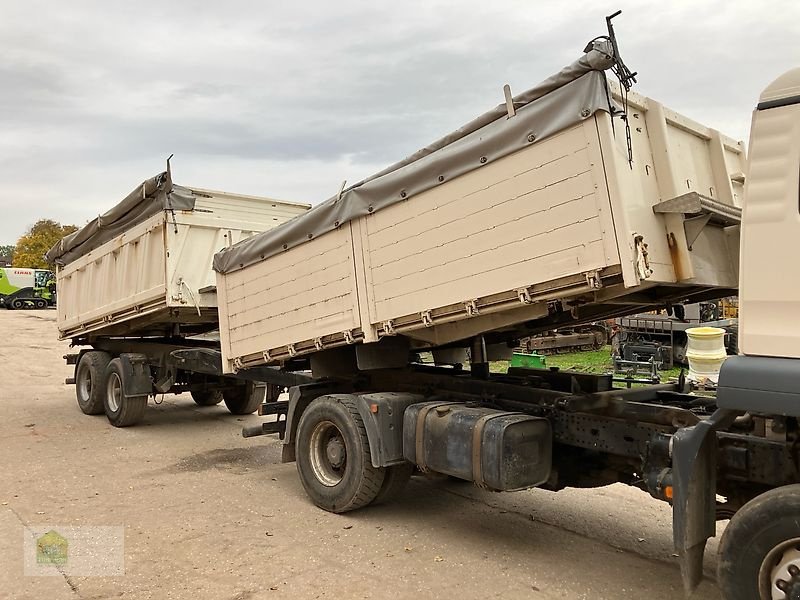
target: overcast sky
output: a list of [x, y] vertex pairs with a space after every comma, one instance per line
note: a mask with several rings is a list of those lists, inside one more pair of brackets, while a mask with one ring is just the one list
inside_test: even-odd
[[174, 181], [187, 185], [317, 203], [335, 193], [344, 178], [353, 183], [405, 156], [502, 101], [503, 83], [519, 93], [577, 58], [588, 40], [605, 32], [604, 16], [619, 7], [625, 11], [615, 22], [623, 59], [640, 75], [637, 90], [690, 117], [738, 139], [747, 139], [751, 110], [761, 89], [785, 70], [800, 65], [800, 1], [725, 1], [599, 2], [482, 1], [364, 2], [305, 0], [301, 2], [165, 0], [150, 2], [0, 0], [0, 243], [12, 243], [37, 219], [46, 217], [80, 225], [114, 205], [143, 180], [163, 170], [167, 156], [172, 153]]

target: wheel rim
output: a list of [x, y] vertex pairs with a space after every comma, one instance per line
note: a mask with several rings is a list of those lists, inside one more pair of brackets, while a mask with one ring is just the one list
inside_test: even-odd
[[347, 451], [343, 435], [337, 426], [330, 421], [322, 421], [316, 425], [312, 433], [310, 443], [310, 454], [311, 466], [315, 476], [322, 484], [328, 487], [333, 487], [341, 482], [345, 472], [347, 463]]
[[109, 409], [113, 412], [117, 412], [121, 404], [122, 394], [122, 385], [121, 380], [118, 374], [113, 372], [109, 374], [107, 389], [107, 400]]
[[759, 590], [762, 598], [770, 600], [791, 600], [800, 597], [800, 538], [793, 538], [774, 547], [767, 555], [763, 561], [759, 570]]
[[77, 390], [80, 401], [84, 403], [88, 402], [92, 388], [92, 383], [88, 368], [84, 367], [79, 367], [76, 379]]

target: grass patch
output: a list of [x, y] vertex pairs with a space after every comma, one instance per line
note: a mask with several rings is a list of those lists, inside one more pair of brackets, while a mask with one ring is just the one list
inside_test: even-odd
[[[562, 354], [546, 355], [546, 367], [558, 367], [563, 370], [568, 370], [596, 374], [613, 373], [613, 360], [611, 355], [612, 347], [608, 345], [600, 350]], [[658, 372], [662, 383], [679, 376], [681, 370], [679, 367]], [[506, 373], [508, 368], [508, 361], [495, 361], [490, 364], [490, 371], [496, 373]]]

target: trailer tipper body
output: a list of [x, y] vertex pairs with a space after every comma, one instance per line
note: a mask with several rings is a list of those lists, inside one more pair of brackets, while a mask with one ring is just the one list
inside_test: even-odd
[[601, 67], [611, 63], [601, 47], [541, 85], [478, 119], [412, 158], [343, 192], [292, 221], [222, 251], [215, 259], [225, 371], [274, 363], [345, 344], [373, 344], [386, 337], [404, 338], [415, 348], [451, 346], [481, 333], [492, 346], [555, 327], [622, 315], [669, 302], [728, 295], [738, 286], [738, 237], [745, 164], [744, 145], [635, 93], [625, 93], [630, 139], [619, 116], [623, 89], [609, 86]]
[[59, 296], [57, 325], [61, 339], [118, 336], [174, 336], [216, 329], [218, 320], [214, 273], [211, 268], [213, 256], [220, 249], [281, 224], [308, 210], [310, 205], [174, 185], [170, 173], [165, 172], [145, 181], [113, 208], [62, 240], [48, 252], [48, 259], [56, 263]]

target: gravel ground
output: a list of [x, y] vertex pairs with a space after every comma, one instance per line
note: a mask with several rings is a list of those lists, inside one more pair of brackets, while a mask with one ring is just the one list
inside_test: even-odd
[[[84, 416], [75, 403], [74, 388], [63, 383], [73, 370], [61, 360], [69, 345], [56, 340], [55, 311], [0, 311], [0, 455], [0, 598], [58, 599], [175, 598], [238, 600], [269, 598], [471, 598], [670, 599], [682, 597], [680, 574], [672, 556], [670, 508], [633, 489], [619, 485], [593, 490], [566, 490], [555, 494], [539, 490], [509, 494], [483, 493], [469, 484], [415, 477], [396, 502], [338, 516], [314, 508], [303, 492], [293, 464], [280, 464], [280, 442], [270, 437], [241, 439], [241, 426], [258, 422], [259, 416], [235, 417], [222, 407], [198, 408], [188, 396], [166, 396], [160, 405], [150, 404], [143, 424], [122, 430], [111, 427], [104, 416]], [[60, 527], [114, 526], [124, 538], [124, 576], [88, 576], [69, 574], [69, 563], [49, 577], [24, 575], [23, 541], [35, 526]], [[706, 562], [707, 578], [693, 597], [713, 600], [721, 597], [713, 580], [716, 542], [712, 540]]]

